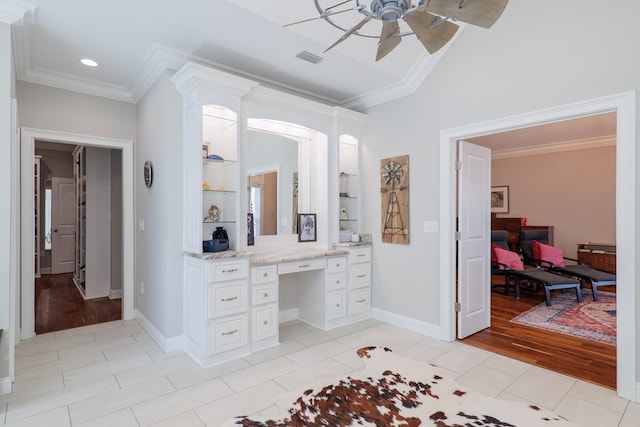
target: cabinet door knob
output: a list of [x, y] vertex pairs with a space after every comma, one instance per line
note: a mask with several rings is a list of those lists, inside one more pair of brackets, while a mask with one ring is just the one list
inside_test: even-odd
[[262, 295], [266, 298], [269, 296], [268, 292], [266, 292]]

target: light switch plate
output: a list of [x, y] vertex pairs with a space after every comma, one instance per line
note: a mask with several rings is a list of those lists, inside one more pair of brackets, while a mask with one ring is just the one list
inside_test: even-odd
[[424, 221], [423, 226], [423, 231], [426, 233], [438, 233], [439, 231], [439, 223], [436, 221]]

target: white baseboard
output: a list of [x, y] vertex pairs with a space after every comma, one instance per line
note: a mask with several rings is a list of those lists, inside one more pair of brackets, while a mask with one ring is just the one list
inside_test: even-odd
[[374, 319], [378, 320], [400, 327], [437, 339], [448, 341], [443, 336], [440, 326], [418, 320], [394, 313], [382, 310], [373, 307], [371, 314]]
[[110, 299], [122, 299], [123, 295], [123, 289], [110, 289], [109, 296]]
[[279, 323], [283, 323], [291, 321], [296, 320], [299, 318], [299, 310], [298, 308], [294, 308], [292, 309], [284, 310], [279, 312]]
[[139, 322], [142, 327], [159, 346], [163, 351], [168, 352], [183, 349], [183, 336], [181, 335], [177, 337], [167, 338], [139, 311], [135, 309], [135, 319]]
[[40, 270], [40, 274], [51, 274], [51, 267], [47, 267], [45, 268], [41, 268]]
[[12, 392], [12, 383], [10, 377], [3, 377], [1, 378], [0, 379], [0, 395], [9, 394]]

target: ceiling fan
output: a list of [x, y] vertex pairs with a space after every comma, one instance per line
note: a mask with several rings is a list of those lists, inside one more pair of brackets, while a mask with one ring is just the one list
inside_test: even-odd
[[[420, 0], [414, 6], [410, 0], [372, 0], [368, 8], [359, 0], [351, 0], [341, 1], [323, 9], [320, 0], [313, 0], [319, 15], [287, 24], [285, 27], [318, 19], [322, 19], [345, 33], [323, 52], [326, 52], [339, 44], [352, 35], [379, 39], [376, 61], [380, 60], [393, 50], [401, 41], [404, 36], [414, 34], [431, 54], [443, 47], [453, 36], [459, 27], [455, 22], [459, 21], [486, 28], [490, 28], [498, 20], [509, 0]], [[357, 24], [349, 28], [337, 23], [332, 16], [355, 11], [365, 16]], [[378, 20], [382, 22], [382, 29], [379, 36], [360, 33], [361, 28], [371, 20]], [[405, 21], [411, 31], [401, 31], [400, 20]], [[351, 8], [345, 6], [352, 2]], [[341, 5], [346, 8], [337, 10]]]

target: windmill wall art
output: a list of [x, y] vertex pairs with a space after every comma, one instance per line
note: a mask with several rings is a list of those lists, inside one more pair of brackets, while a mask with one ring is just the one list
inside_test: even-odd
[[381, 160], [380, 170], [381, 182], [381, 208], [382, 230], [382, 242], [386, 243], [409, 244], [409, 156], [405, 155]]

